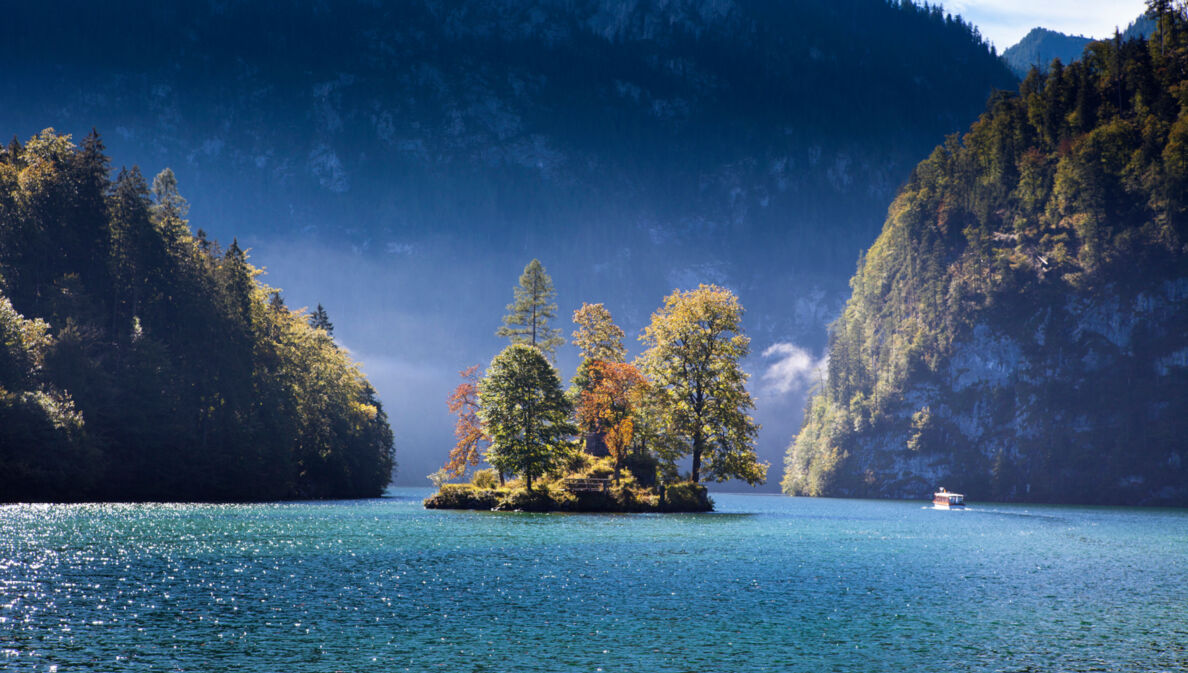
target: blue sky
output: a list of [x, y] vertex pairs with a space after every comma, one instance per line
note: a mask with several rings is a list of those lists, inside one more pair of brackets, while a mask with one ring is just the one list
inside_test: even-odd
[[958, 14], [973, 24], [1001, 51], [1014, 44], [1033, 28], [1038, 26], [1069, 34], [1100, 38], [1111, 36], [1115, 27], [1123, 29], [1145, 10], [1145, 2], [1141, 0], [949, 0], [941, 2], [947, 11]]

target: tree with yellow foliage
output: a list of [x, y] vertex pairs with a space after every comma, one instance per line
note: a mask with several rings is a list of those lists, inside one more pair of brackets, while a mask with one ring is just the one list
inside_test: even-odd
[[765, 481], [767, 465], [758, 461], [753, 444], [759, 427], [748, 413], [755, 405], [745, 386], [748, 377], [739, 364], [749, 351], [749, 338], [742, 333], [741, 321], [743, 309], [736, 296], [726, 288], [703, 284], [694, 290], [672, 292], [657, 312], [641, 338], [649, 347], [641, 358], [641, 368], [651, 381], [652, 396], [666, 440], [658, 449], [662, 459], [671, 464], [687, 454], [692, 456], [691, 480], [698, 483], [702, 476], [719, 482], [735, 477], [756, 485]]
[[573, 344], [579, 348], [580, 356], [583, 360], [597, 360], [620, 363], [625, 361], [626, 351], [622, 341], [625, 335], [622, 329], [615, 324], [610, 313], [601, 303], [591, 304], [583, 302], [582, 307], [573, 313], [573, 322], [579, 326], [572, 334]]

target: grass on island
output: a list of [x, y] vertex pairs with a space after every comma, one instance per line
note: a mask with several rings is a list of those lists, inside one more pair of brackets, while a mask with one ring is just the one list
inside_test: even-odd
[[[436, 494], [425, 500], [425, 507], [433, 509], [465, 509], [544, 512], [552, 511], [619, 512], [699, 512], [712, 511], [713, 503], [703, 485], [689, 481], [681, 481], [660, 485], [656, 478], [655, 460], [628, 460], [615, 481], [613, 460], [608, 457], [597, 458], [584, 454], [577, 454], [566, 469], [534, 479], [531, 491], [521, 479], [509, 480], [500, 486], [498, 473], [492, 469], [477, 470], [469, 483], [443, 483]], [[603, 492], [573, 492], [565, 485], [569, 479], [611, 479], [610, 488]]]

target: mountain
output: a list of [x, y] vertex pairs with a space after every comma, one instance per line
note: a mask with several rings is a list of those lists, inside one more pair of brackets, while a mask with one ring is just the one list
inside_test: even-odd
[[[778, 458], [803, 400], [778, 372], [762, 377], [790, 347], [817, 354], [825, 345], [825, 324], [841, 307], [855, 259], [877, 234], [888, 201], [938, 139], [969, 125], [993, 90], [1017, 83], [972, 27], [934, 7], [880, 0], [818, 0], [785, 4], [748, 0], [554, 0], [521, 4], [490, 0], [212, 2], [22, 3], [8, 9], [0, 33], [0, 66], [5, 74], [0, 129], [24, 139], [49, 126], [80, 138], [96, 127], [113, 155], [152, 174], [169, 165], [192, 204], [191, 223], [225, 242], [237, 236], [292, 307], [326, 305], [341, 340], [374, 381], [402, 439], [402, 474], [417, 480], [440, 465], [452, 440], [444, 402], [460, 368], [489, 361], [502, 345], [493, 335], [519, 272], [530, 258], [540, 258], [555, 279], [562, 317], [586, 302], [604, 302], [630, 335], [638, 332], [666, 294], [704, 282], [728, 286], [742, 298], [757, 354], [749, 366], [770, 393], [759, 401], [765, 455]], [[576, 367], [576, 351], [566, 347], [558, 360], [566, 373]]]
[[1123, 40], [1142, 38], [1148, 38], [1155, 33], [1156, 27], [1156, 23], [1155, 19], [1143, 15], [1135, 19], [1121, 34]]
[[1188, 460], [1183, 441], [1188, 429], [1188, 103], [1184, 95], [1188, 60], [1188, 26], [1180, 19], [1169, 32], [1165, 49], [1159, 41], [1093, 42], [1079, 62], [1027, 77], [1016, 94], [996, 96], [962, 139], [952, 138], [919, 164], [891, 206], [883, 231], [860, 263], [845, 310], [831, 328], [828, 381], [809, 406], [805, 425], [788, 451], [783, 489], [792, 494], [921, 498], [940, 485], [967, 493], [972, 500], [1188, 505]]
[[1035, 67], [1046, 70], [1053, 60], [1059, 58], [1065, 65], [1080, 58], [1083, 50], [1093, 39], [1087, 37], [1069, 35], [1036, 26], [1016, 44], [1006, 49], [1002, 54], [1003, 59], [1020, 78], [1025, 77], [1031, 68]]
[[[1004, 51], [1001, 57], [1019, 78], [1025, 78], [1033, 66], [1045, 72], [1053, 60], [1059, 58], [1064, 65], [1080, 58], [1085, 47], [1094, 39], [1080, 35], [1074, 36], [1043, 28], [1035, 27], [1017, 43]], [[1128, 40], [1148, 37], [1155, 32], [1155, 20], [1144, 15], [1136, 19], [1120, 33], [1121, 40]]]

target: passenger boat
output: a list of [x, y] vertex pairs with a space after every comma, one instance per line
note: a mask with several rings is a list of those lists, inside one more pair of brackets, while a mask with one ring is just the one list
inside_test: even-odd
[[937, 508], [945, 509], [964, 508], [964, 495], [948, 491], [942, 486], [939, 491], [934, 494], [933, 505]]

